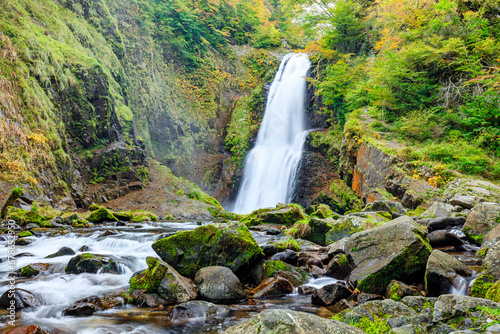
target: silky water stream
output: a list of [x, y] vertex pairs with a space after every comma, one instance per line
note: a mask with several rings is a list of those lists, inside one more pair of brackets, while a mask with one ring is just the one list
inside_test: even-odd
[[[16, 269], [32, 263], [45, 263], [50, 264], [49, 270], [31, 279], [17, 279], [16, 287], [30, 291], [39, 298], [41, 305], [35, 308], [25, 309], [16, 314], [16, 327], [35, 324], [49, 330], [51, 334], [64, 333], [102, 333], [219, 333], [242, 320], [250, 317], [267, 308], [285, 308], [313, 313], [327, 318], [333, 314], [327, 309], [311, 304], [310, 296], [303, 296], [296, 293], [272, 299], [266, 299], [259, 306], [248, 305], [244, 302], [230, 306], [230, 311], [208, 319], [193, 319], [181, 322], [171, 322], [168, 316], [170, 308], [160, 309], [142, 308], [129, 305], [98, 312], [91, 316], [86, 317], [64, 316], [61, 312], [78, 300], [92, 296], [102, 296], [106, 294], [128, 290], [130, 277], [137, 271], [146, 269], [146, 257], [156, 255], [151, 246], [154, 241], [179, 231], [195, 229], [200, 224], [195, 222], [161, 222], [148, 227], [136, 228], [140, 225], [124, 227], [107, 226], [120, 231], [117, 235], [102, 236], [106, 228], [76, 231], [63, 235], [50, 236], [50, 232], [45, 232], [37, 237], [29, 237], [31, 244], [24, 246], [17, 246], [16, 253], [23, 255], [16, 258]], [[64, 246], [72, 248], [78, 254], [83, 253], [78, 250], [84, 245], [88, 246], [90, 253], [111, 256], [121, 264], [119, 274], [66, 274], [64, 268], [74, 255], [51, 258], [44, 257], [57, 251]], [[8, 265], [5, 261], [0, 264], [0, 295], [8, 289]], [[319, 287], [336, 282], [335, 278], [310, 279], [309, 285]], [[265, 235], [261, 232], [252, 232], [258, 243], [262, 245], [272, 240], [272, 236]], [[0, 259], [7, 259], [7, 241], [0, 241]], [[6, 322], [0, 325], [0, 333], [9, 328]]]

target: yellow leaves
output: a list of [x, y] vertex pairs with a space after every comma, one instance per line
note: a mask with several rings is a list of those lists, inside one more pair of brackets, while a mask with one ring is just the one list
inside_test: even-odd
[[46, 144], [48, 141], [46, 137], [43, 134], [37, 133], [29, 135], [28, 136], [28, 140], [36, 144]]
[[303, 53], [310, 54], [313, 59], [314, 59], [321, 56], [327, 59], [332, 59], [337, 55], [336, 51], [328, 48], [325, 43], [324, 40], [314, 41], [307, 44], [304, 49], [298, 51]]

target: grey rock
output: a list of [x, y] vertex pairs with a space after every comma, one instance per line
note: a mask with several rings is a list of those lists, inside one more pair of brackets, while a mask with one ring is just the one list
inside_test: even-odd
[[488, 268], [482, 272], [489, 274], [493, 276], [497, 279], [500, 279], [500, 241], [496, 242], [493, 246], [488, 252], [483, 262], [483, 267]]
[[223, 332], [225, 334], [260, 334], [264, 333], [281, 334], [316, 334], [320, 333], [351, 334], [363, 334], [364, 332], [354, 327], [338, 321], [326, 319], [307, 313], [281, 309], [266, 310], [257, 315], [238, 324], [230, 328]]
[[311, 299], [312, 303], [318, 305], [327, 306], [332, 305], [345, 298], [346, 298], [352, 294], [348, 288], [343, 285], [339, 284], [330, 284], [314, 291], [311, 295]]
[[466, 209], [471, 209], [477, 204], [478, 200], [479, 199], [475, 196], [461, 195], [455, 195], [454, 197], [449, 200], [451, 201], [449, 201], [451, 205], [457, 205], [462, 207]]
[[328, 256], [329, 258], [333, 258], [336, 254], [341, 254], [339, 253], [345, 254], [345, 244], [346, 246], [347, 242], [349, 239], [350, 238], [346, 237], [331, 244], [327, 246], [328, 248]]
[[429, 218], [446, 217], [450, 217], [453, 212], [453, 205], [448, 204], [446, 203], [438, 202], [434, 202], [431, 207], [427, 209], [424, 213], [420, 215], [420, 218]]
[[487, 307], [495, 309], [500, 309], [500, 304], [487, 299], [464, 296], [452, 295], [448, 294], [439, 296], [434, 306], [433, 322], [437, 323], [440, 322], [445, 322], [451, 319], [462, 316], [467, 316], [470, 312], [474, 311], [479, 307]]
[[426, 332], [425, 328], [419, 325], [412, 324], [408, 324], [403, 326], [391, 329], [387, 334], [419, 334], [424, 333]]
[[454, 281], [458, 275], [465, 277], [471, 276], [473, 272], [469, 269], [461, 262], [452, 256], [438, 250], [433, 250], [428, 260], [426, 270], [426, 290], [428, 296], [437, 296], [449, 293]]
[[485, 333], [493, 333], [497, 334], [500, 333], [500, 324], [496, 324], [491, 326], [486, 329]]
[[374, 228], [352, 235], [346, 245], [349, 262], [355, 267], [349, 278], [353, 282], [357, 281], [359, 290], [383, 295], [387, 286], [392, 279], [402, 279], [424, 270], [431, 251], [430, 246], [424, 241], [425, 233], [411, 218], [404, 216]]
[[437, 298], [435, 297], [412, 296], [411, 296], [405, 296], [401, 301], [401, 303], [405, 304], [407, 306], [417, 310], [420, 314], [421, 313], [426, 309], [432, 309], [427, 306], [431, 305], [434, 306], [434, 304], [437, 300]]
[[228, 312], [229, 308], [225, 306], [220, 305], [216, 305], [212, 303], [204, 301], [191, 301], [179, 304], [174, 307], [169, 314], [169, 316], [172, 321], [180, 321], [190, 319], [194, 319], [205, 318], [222, 313]]
[[500, 216], [500, 204], [494, 203], [481, 203], [475, 207], [468, 216], [465, 224], [464, 225], [463, 230], [466, 235], [470, 240], [480, 244], [480, 241], [477, 239], [484, 237], [487, 233], [495, 228], [499, 224], [500, 220], [498, 217]]
[[196, 274], [195, 279], [199, 294], [202, 298], [213, 301], [224, 301], [245, 299], [246, 295], [239, 279], [229, 268], [218, 266], [214, 266], [210, 267], [201, 268]]

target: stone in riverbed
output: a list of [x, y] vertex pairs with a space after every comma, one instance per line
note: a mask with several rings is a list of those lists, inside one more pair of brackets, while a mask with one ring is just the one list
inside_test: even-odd
[[99, 224], [105, 222], [116, 222], [120, 220], [116, 218], [111, 211], [103, 207], [101, 207], [97, 210], [92, 212], [90, 216], [86, 219], [89, 221], [95, 224]]
[[253, 291], [253, 298], [264, 298], [274, 296], [278, 296], [293, 293], [293, 285], [289, 281], [284, 278], [278, 276], [276, 277], [272, 277], [265, 280], [257, 287]]
[[455, 249], [459, 250], [463, 250], [464, 243], [460, 238], [453, 234], [443, 230], [438, 230], [428, 234], [427, 237], [431, 246], [434, 247], [444, 247], [451, 246], [455, 247]]
[[431, 254], [428, 260], [426, 270], [426, 290], [428, 296], [437, 296], [449, 293], [455, 278], [459, 275], [466, 277], [471, 276], [472, 272], [461, 262], [452, 256], [438, 250], [434, 250]]
[[425, 212], [420, 215], [420, 218], [429, 218], [446, 217], [450, 217], [453, 212], [453, 205], [448, 204], [446, 203], [438, 202], [434, 202], [431, 207], [426, 210]]
[[[134, 299], [134, 303], [145, 304], [152, 306], [156, 305], [160, 297], [161, 299], [160, 304], [172, 304], [186, 302], [195, 299], [197, 294], [191, 281], [183, 277], [168, 264], [154, 257], [148, 257], [146, 260], [149, 268], [134, 276], [130, 280], [130, 294]], [[150, 298], [148, 294], [156, 296]], [[140, 303], [135, 299], [141, 299]]]
[[75, 253], [72, 248], [66, 247], [62, 247], [56, 252], [45, 257], [46, 258], [51, 258], [68, 255], [74, 255]]
[[312, 293], [311, 298], [312, 303], [318, 305], [327, 306], [332, 305], [345, 298], [349, 297], [352, 293], [348, 288], [343, 285], [339, 284], [330, 284], [318, 289]]
[[343, 280], [350, 274], [351, 270], [349, 263], [345, 254], [336, 254], [331, 260], [328, 264], [326, 270], [326, 275], [334, 278]]
[[408, 277], [413, 277], [419, 274], [423, 276], [428, 258], [432, 250], [425, 237], [425, 232], [409, 217], [403, 216], [375, 228], [354, 234], [349, 239], [346, 245], [347, 254], [350, 264], [354, 266], [349, 279], [354, 282], [358, 282], [358, 289], [365, 292], [384, 294], [387, 286], [392, 279], [398, 279], [403, 280]]
[[197, 271], [202, 268], [209, 266], [222, 266], [227, 267], [236, 273], [240, 268], [249, 266], [259, 261], [264, 255], [261, 249], [245, 225], [233, 223], [231, 224], [224, 224], [201, 226], [192, 231], [183, 231], [169, 237], [157, 241], [151, 246], [162, 260], [168, 263], [182, 275], [193, 279]]
[[290, 204], [286, 205], [282, 204], [278, 204], [277, 209], [271, 208], [265, 208], [254, 211], [243, 218], [242, 222], [249, 226], [257, 225], [263, 223], [281, 224], [290, 226], [294, 224], [295, 222], [306, 218], [305, 214], [299, 206]]
[[500, 222], [500, 204], [494, 203], [481, 203], [475, 207], [468, 216], [465, 224], [463, 230], [468, 239], [479, 245], [481, 245], [483, 237], [491, 230], [495, 228]]
[[190, 319], [194, 319], [205, 318], [222, 313], [228, 312], [229, 308], [225, 306], [220, 305], [216, 305], [212, 303], [204, 301], [190, 301], [174, 306], [174, 307], [169, 314], [170, 319], [173, 321], [180, 321]]
[[68, 316], [88, 316], [93, 314], [96, 310], [96, 308], [94, 304], [88, 303], [78, 303], [76, 304], [71, 306], [67, 308], [62, 311], [63, 315]]
[[120, 294], [114, 294], [116, 295], [93, 296], [82, 299], [78, 301], [74, 304], [62, 311], [63, 315], [70, 316], [87, 316], [91, 315], [97, 311], [110, 309], [119, 306], [125, 305], [125, 300]]
[[65, 272], [69, 274], [92, 273], [98, 273], [96, 272], [118, 274], [119, 272], [118, 265], [116, 261], [106, 256], [99, 255], [95, 255], [90, 253], [83, 253], [71, 258], [66, 267]]
[[213, 266], [211, 267], [206, 267], [201, 269], [196, 273], [195, 280], [200, 297], [212, 301], [226, 301], [241, 300], [247, 298], [239, 279], [229, 268], [218, 266]]
[[13, 294], [13, 298], [10, 298], [12, 294], [8, 289], [0, 298], [0, 308], [6, 309], [11, 306], [11, 301], [13, 299], [16, 310], [18, 310], [29, 307], [36, 307], [40, 305], [40, 301], [34, 294], [29, 291], [22, 289], [16, 288]]
[[364, 332], [352, 326], [333, 320], [325, 319], [308, 313], [279, 309], [273, 310], [266, 310], [253, 317], [242, 322], [230, 328], [223, 332], [225, 334], [239, 334], [243, 333], [248, 334], [270, 333], [275, 334], [312, 334], [323, 333], [348, 334], [363, 334]]
[[296, 252], [292, 250], [288, 249], [284, 251], [274, 254], [271, 258], [271, 260], [278, 260], [289, 264], [295, 266], [297, 265], [297, 261], [298, 257], [297, 252]]

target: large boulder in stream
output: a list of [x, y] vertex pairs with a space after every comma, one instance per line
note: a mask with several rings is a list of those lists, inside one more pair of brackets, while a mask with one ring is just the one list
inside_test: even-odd
[[386, 212], [360, 212], [349, 214], [333, 222], [330, 230], [325, 234], [325, 244], [329, 245], [350, 236], [355, 233], [386, 223], [391, 219], [391, 215]]
[[82, 253], [70, 259], [67, 266], [65, 268], [65, 272], [69, 274], [92, 273], [109, 273], [118, 274], [119, 272], [118, 263], [114, 260], [106, 256], [92, 254], [90, 253]]
[[275, 309], [273, 310], [266, 310], [253, 317], [242, 322], [230, 328], [223, 332], [225, 334], [259, 334], [263, 333], [282, 334], [315, 334], [320, 333], [351, 334], [363, 334], [364, 332], [354, 327], [338, 321], [326, 319], [307, 313], [294, 311], [283, 309]]
[[198, 271], [195, 277], [195, 281], [200, 297], [207, 300], [214, 301], [228, 301], [241, 300], [247, 298], [241, 283], [237, 276], [228, 268], [219, 266], [204, 267]]
[[245, 224], [249, 226], [257, 225], [263, 223], [281, 224], [290, 226], [294, 224], [295, 222], [306, 218], [306, 216], [301, 207], [295, 204], [278, 204], [276, 208], [265, 208], [254, 211], [246, 216], [242, 221]]
[[458, 275], [465, 277], [471, 276], [472, 274], [471, 270], [467, 268], [464, 264], [452, 256], [438, 250], [433, 250], [429, 258], [427, 263], [425, 280], [427, 295], [430, 296], [437, 296], [449, 293], [451, 288], [456, 282]]
[[349, 239], [346, 245], [348, 259], [354, 269], [349, 278], [352, 282], [358, 282], [358, 289], [365, 292], [384, 294], [387, 286], [392, 279], [403, 280], [409, 277], [415, 278], [419, 273], [423, 277], [427, 261], [432, 249], [425, 237], [425, 232], [410, 217], [403, 216], [375, 228], [354, 234]]
[[191, 319], [196, 319], [205, 318], [219, 314], [228, 312], [229, 308], [225, 306], [221, 305], [217, 305], [209, 302], [203, 301], [189, 301], [191, 302], [182, 303], [178, 305], [174, 306], [169, 315], [170, 319], [175, 322]]
[[[152, 306], [148, 301], [150, 299], [155, 299], [155, 303], [162, 304], [173, 304], [185, 302], [195, 299], [197, 296], [197, 292], [193, 286], [193, 282], [183, 277], [173, 268], [168, 264], [158, 258], [148, 257], [146, 260], [149, 268], [130, 278], [130, 295], [136, 299], [138, 298], [145, 301], [145, 304]], [[149, 298], [141, 293], [154, 295], [154, 298]]]
[[500, 204], [494, 203], [481, 203], [475, 207], [468, 216], [465, 224], [463, 230], [468, 239], [474, 242], [479, 245], [481, 244], [484, 237], [489, 231], [493, 230], [496, 226], [500, 224]]
[[151, 246], [162, 260], [168, 263], [182, 275], [193, 279], [197, 271], [202, 268], [210, 266], [224, 266], [236, 273], [241, 267], [248, 267], [264, 257], [262, 250], [248, 230], [246, 226], [235, 223], [229, 224], [220, 224], [203, 226], [199, 227], [192, 231], [183, 231], [169, 237], [157, 241]]

